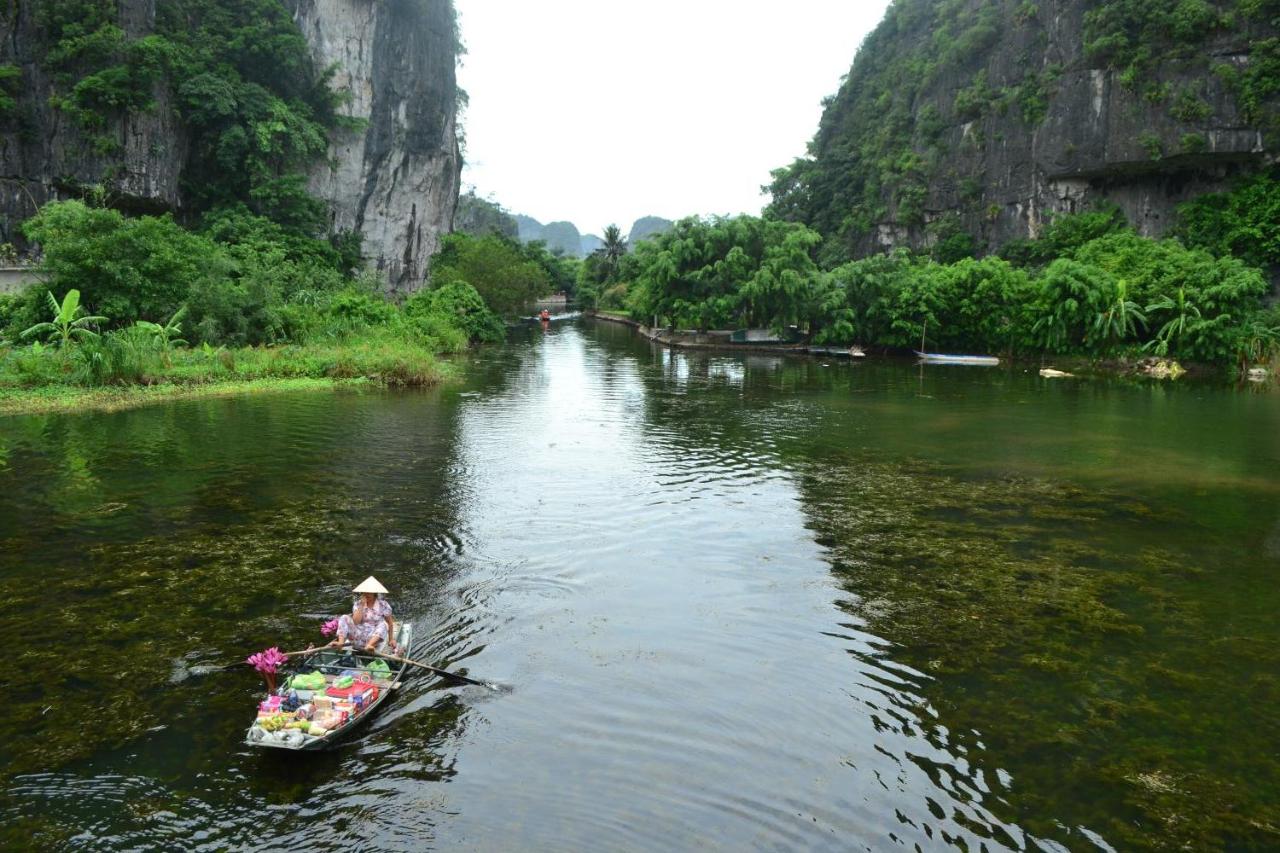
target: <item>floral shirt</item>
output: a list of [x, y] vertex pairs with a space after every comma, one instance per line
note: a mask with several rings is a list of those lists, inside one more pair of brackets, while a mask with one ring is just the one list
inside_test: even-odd
[[384, 597], [378, 597], [373, 605], [364, 608], [363, 621], [358, 623], [355, 620], [356, 610], [362, 606], [363, 598], [357, 600], [353, 606], [352, 615], [340, 617], [339, 633], [356, 646], [366, 646], [375, 636], [380, 640], [388, 640], [389, 633], [387, 620], [392, 614], [392, 607]]
[[[374, 625], [392, 615], [392, 606], [384, 597], [378, 596], [373, 605], [365, 608], [364, 617], [364, 624], [369, 625]], [[363, 597], [353, 604], [352, 616], [354, 621], [356, 610], [362, 605]]]

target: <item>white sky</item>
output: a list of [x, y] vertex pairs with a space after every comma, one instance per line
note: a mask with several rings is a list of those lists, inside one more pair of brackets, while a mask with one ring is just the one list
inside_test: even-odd
[[767, 199], [757, 191], [772, 170], [803, 154], [821, 115], [820, 99], [836, 91], [863, 38], [882, 18], [889, 0], [646, 0], [624, 3], [611, 0], [456, 0], [466, 53], [459, 71], [459, 82], [471, 98], [463, 118], [467, 163], [462, 182], [514, 213], [528, 214], [542, 221], [570, 220], [584, 233], [600, 233], [604, 225], [617, 222], [625, 234], [636, 217], [651, 214], [673, 219], [692, 214], [758, 213]]

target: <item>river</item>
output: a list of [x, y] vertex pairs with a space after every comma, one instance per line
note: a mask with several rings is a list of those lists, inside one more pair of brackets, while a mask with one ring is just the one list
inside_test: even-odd
[[[9, 660], [0, 736], [1, 846], [98, 849], [833, 850], [866, 849], [1260, 849], [1280, 845], [1280, 395], [1206, 384], [1042, 379], [1033, 371], [671, 352], [607, 323], [580, 322], [518, 332], [509, 345], [471, 355], [458, 382], [433, 391], [304, 393], [184, 402], [117, 413], [0, 418], [0, 636]], [[346, 589], [372, 572], [392, 589], [397, 614], [418, 626], [418, 656], [507, 684], [504, 694], [413, 678], [352, 742], [327, 754], [291, 756], [242, 746], [259, 681], [250, 670], [204, 671], [271, 644], [298, 648], [350, 602]]]

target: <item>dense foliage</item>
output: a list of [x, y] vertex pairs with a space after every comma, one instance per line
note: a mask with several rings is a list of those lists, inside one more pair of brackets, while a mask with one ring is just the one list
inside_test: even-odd
[[745, 326], [782, 326], [811, 321], [814, 313], [813, 296], [820, 273], [809, 255], [819, 239], [811, 230], [792, 223], [746, 216], [711, 220], [685, 219], [666, 233], [641, 243], [634, 254], [636, 273], [629, 305], [642, 317], [666, 317], [678, 325], [702, 329]]
[[492, 310], [500, 314], [511, 315], [519, 313], [538, 297], [545, 296], [563, 282], [572, 282], [575, 272], [574, 261], [552, 256], [539, 241], [524, 245], [512, 239], [495, 234], [479, 237], [457, 233], [447, 236], [431, 263], [431, 286], [436, 289], [458, 281], [471, 285]]
[[818, 343], [859, 344], [904, 349], [920, 346], [951, 351], [1106, 356], [1151, 352], [1202, 362], [1252, 362], [1280, 347], [1280, 314], [1263, 306], [1270, 287], [1260, 271], [1236, 258], [1216, 256], [1173, 239], [1153, 240], [1138, 236], [1111, 210], [1063, 218], [1046, 229], [1042, 239], [1011, 247], [1010, 257], [965, 258], [948, 264], [903, 251], [851, 261], [824, 271], [811, 258], [821, 238], [803, 225], [750, 217], [682, 221], [670, 232], [640, 246], [624, 269], [633, 276], [614, 293], [637, 319], [685, 328], [800, 327]]
[[314, 67], [304, 38], [284, 6], [274, 0], [173, 0], [157, 4], [153, 32], [140, 36], [125, 33], [120, 24], [117, 4], [108, 0], [48, 0], [37, 5], [36, 13], [44, 38], [45, 65], [55, 74], [55, 105], [79, 124], [102, 153], [112, 153], [120, 141], [106, 132], [110, 120], [128, 113], [154, 109], [160, 96], [178, 112], [188, 144], [183, 183], [189, 206], [198, 210], [239, 203], [299, 233], [321, 234], [326, 223], [323, 205], [305, 192], [304, 171], [327, 150], [327, 130], [339, 123], [337, 95], [330, 91], [327, 72]]
[[[24, 226], [44, 246], [46, 285], [0, 300], [0, 385], [99, 384], [264, 376], [350, 376], [374, 374], [387, 381], [410, 382], [431, 375], [432, 354], [463, 349], [470, 341], [500, 340], [504, 328], [479, 292], [465, 278], [453, 277], [397, 306], [379, 295], [374, 282], [355, 279], [336, 270], [332, 249], [325, 243], [297, 235], [281, 224], [241, 208], [223, 208], [207, 216], [199, 231], [187, 231], [167, 216], [133, 218], [79, 201], [49, 203]], [[507, 279], [472, 276], [499, 299]], [[544, 269], [516, 254], [519, 263], [530, 265], [539, 281], [547, 281]], [[244, 349], [265, 345], [280, 353], [267, 358]], [[47, 346], [43, 339], [51, 336], [61, 345]]]
[[583, 308], [621, 308], [621, 298], [625, 292], [613, 288], [628, 276], [624, 272], [624, 263], [629, 271], [635, 266], [628, 263], [628, 248], [634, 242], [623, 239], [620, 228], [614, 223], [604, 227], [600, 246], [581, 261], [574, 290], [577, 303]]
[[1204, 195], [1180, 207], [1179, 234], [1186, 243], [1220, 255], [1233, 255], [1252, 265], [1273, 269], [1280, 268], [1280, 182], [1275, 175], [1257, 175], [1242, 182], [1229, 192]]

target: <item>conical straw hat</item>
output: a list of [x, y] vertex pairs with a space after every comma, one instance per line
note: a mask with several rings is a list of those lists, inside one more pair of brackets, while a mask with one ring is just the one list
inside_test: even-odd
[[352, 590], [356, 593], [364, 593], [387, 594], [388, 590], [372, 575]]

